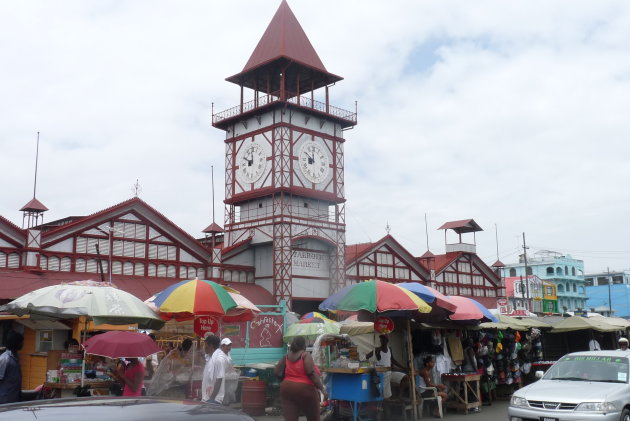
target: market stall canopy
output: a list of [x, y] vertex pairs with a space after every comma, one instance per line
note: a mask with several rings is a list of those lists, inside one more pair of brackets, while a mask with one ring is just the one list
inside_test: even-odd
[[571, 316], [554, 325], [550, 332], [551, 333], [557, 333], [574, 331], [579, 330], [591, 329], [603, 332], [609, 332], [623, 330], [623, 328], [609, 324], [599, 318], [589, 318], [578, 316]]
[[607, 317], [599, 315], [598, 316], [594, 316], [590, 317], [596, 320], [602, 320], [606, 323], [612, 325], [620, 327], [621, 329], [625, 329], [629, 327], [630, 327], [630, 322], [629, 320], [618, 317]]
[[553, 327], [550, 324], [533, 317], [524, 317], [522, 318], [517, 318], [515, 319], [519, 321], [519, 323], [528, 328], [549, 328]]
[[32, 291], [0, 307], [0, 311], [18, 315], [29, 315], [34, 319], [40, 318], [61, 319], [72, 319], [82, 316], [92, 319], [96, 324], [107, 324], [124, 325], [137, 323], [141, 329], [160, 329], [164, 323], [146, 304], [136, 297], [109, 284], [91, 281], [79, 281], [46, 287]]
[[459, 296], [449, 296], [447, 298], [457, 306], [456, 312], [449, 316], [449, 319], [455, 321], [469, 321], [492, 322], [498, 322], [497, 318], [493, 315], [490, 312], [487, 308], [477, 301], [471, 298]]
[[162, 351], [155, 341], [147, 335], [138, 332], [114, 331], [111, 331], [96, 335], [86, 340], [82, 345], [86, 353], [110, 358], [143, 358]]
[[429, 313], [432, 309], [426, 302], [413, 293], [394, 284], [377, 280], [371, 280], [346, 286], [341, 290], [328, 298], [320, 304], [319, 309], [325, 311], [335, 310], [352, 311], [366, 310], [372, 313], [403, 310], [416, 311], [423, 313]]
[[503, 330], [510, 329], [523, 331], [527, 331], [529, 328], [523, 324], [522, 324], [520, 320], [506, 315], [500, 314], [496, 316], [498, 320], [497, 322], [484, 322], [479, 325], [480, 328], [489, 329], [496, 329]]
[[375, 334], [374, 323], [372, 322], [362, 322], [356, 321], [350, 323], [342, 324], [339, 333], [342, 334], [346, 334], [352, 336], [366, 334]]

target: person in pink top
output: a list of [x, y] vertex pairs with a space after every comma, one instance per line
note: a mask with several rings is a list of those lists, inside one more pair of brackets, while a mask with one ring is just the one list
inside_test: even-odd
[[276, 365], [276, 374], [280, 375], [284, 371], [284, 377], [280, 387], [280, 393], [282, 404], [282, 410], [285, 421], [297, 421], [301, 412], [305, 414], [308, 421], [320, 421], [320, 390], [324, 396], [324, 400], [329, 399], [322, 383], [312, 357], [306, 350], [306, 342], [304, 337], [298, 335], [291, 342], [288, 354]]
[[111, 374], [124, 385], [122, 396], [141, 396], [143, 387], [144, 375], [145, 370], [143, 364], [136, 358], [129, 358], [127, 365], [117, 371]]

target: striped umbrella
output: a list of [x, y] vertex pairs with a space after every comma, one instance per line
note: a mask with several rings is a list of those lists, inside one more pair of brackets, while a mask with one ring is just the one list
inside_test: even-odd
[[493, 322], [497, 322], [498, 320], [487, 308], [477, 301], [471, 298], [459, 296], [448, 296], [448, 299], [452, 302], [457, 305], [456, 312], [449, 316], [449, 320], [460, 321], [470, 321]]
[[157, 294], [152, 301], [163, 319], [168, 320], [174, 318], [177, 320], [192, 320], [195, 316], [206, 315], [225, 316], [229, 310], [237, 307], [237, 303], [230, 295], [227, 290], [217, 283], [209, 280], [203, 280], [195, 279], [193, 280], [186, 280], [172, 285]]
[[423, 300], [413, 293], [394, 284], [377, 280], [371, 280], [347, 286], [335, 294], [326, 299], [319, 307], [320, 310], [336, 310], [353, 311], [366, 310], [373, 313], [380, 312], [402, 310], [418, 311], [422, 313], [427, 313], [431, 311], [431, 307]]
[[300, 317], [300, 320], [320, 319], [322, 320], [329, 321], [334, 321], [332, 320], [321, 313], [317, 312], [309, 312]]

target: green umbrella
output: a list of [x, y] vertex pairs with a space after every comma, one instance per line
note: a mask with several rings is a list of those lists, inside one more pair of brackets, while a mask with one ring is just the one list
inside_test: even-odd
[[284, 342], [290, 342], [295, 336], [304, 336], [308, 341], [312, 341], [322, 334], [339, 334], [340, 330], [340, 324], [336, 322], [319, 319], [315, 319], [318, 321], [301, 322], [295, 323], [289, 326], [284, 336]]

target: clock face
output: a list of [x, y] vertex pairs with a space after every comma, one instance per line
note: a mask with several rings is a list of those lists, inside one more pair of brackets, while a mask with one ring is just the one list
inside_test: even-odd
[[258, 143], [250, 143], [243, 146], [237, 158], [237, 164], [239, 167], [236, 172], [237, 177], [242, 181], [248, 183], [252, 183], [258, 180], [263, 174], [267, 165], [267, 157], [264, 149]]
[[317, 143], [312, 141], [307, 141], [301, 146], [298, 157], [299, 167], [301, 171], [308, 180], [316, 184], [322, 182], [327, 177], [329, 169], [329, 159], [327, 154], [323, 147]]

